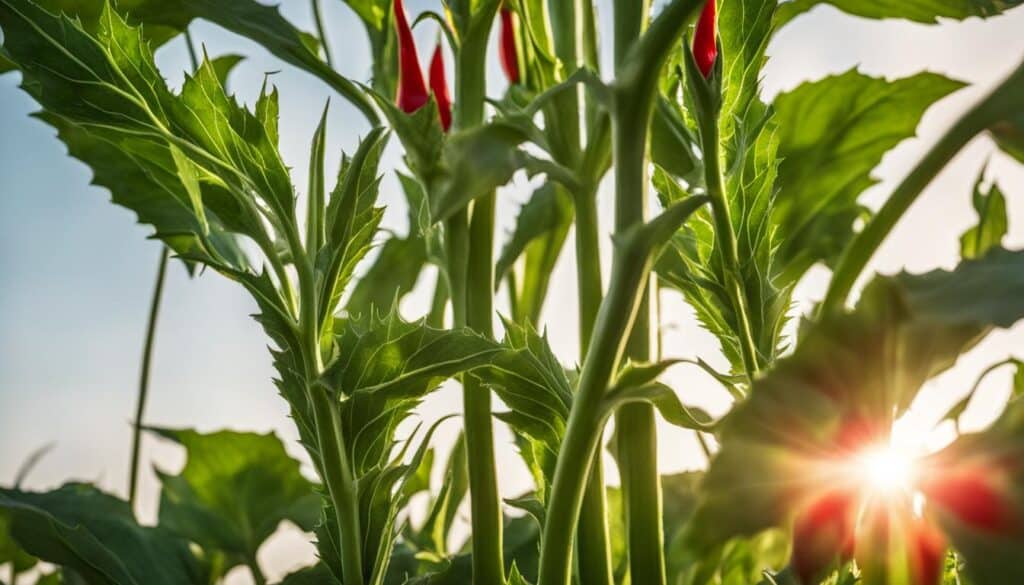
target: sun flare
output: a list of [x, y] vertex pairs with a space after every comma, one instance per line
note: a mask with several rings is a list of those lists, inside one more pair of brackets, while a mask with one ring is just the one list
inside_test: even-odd
[[886, 493], [911, 492], [915, 473], [914, 468], [914, 457], [909, 453], [890, 445], [886, 445], [868, 450], [859, 459], [859, 466], [864, 481], [872, 490]]

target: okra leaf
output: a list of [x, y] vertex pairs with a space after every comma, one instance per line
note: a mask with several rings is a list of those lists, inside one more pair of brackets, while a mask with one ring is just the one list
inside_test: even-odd
[[961, 245], [961, 256], [966, 259], [974, 259], [985, 255], [989, 250], [1000, 245], [1008, 230], [1008, 221], [1005, 197], [997, 184], [993, 183], [986, 192], [982, 190], [983, 176], [979, 176], [974, 188], [972, 200], [973, 206], [979, 217], [978, 223], [963, 234], [960, 239]]
[[157, 470], [162, 484], [159, 515], [161, 526], [202, 548], [208, 555], [223, 554], [225, 559], [224, 571], [254, 560], [260, 547], [277, 529], [281, 522], [288, 521], [306, 531], [312, 531], [321, 515], [321, 500], [312, 483], [301, 475], [299, 462], [289, 456], [280, 440], [273, 433], [263, 434], [226, 431], [204, 434], [188, 429], [150, 428], [150, 432], [181, 445], [186, 451], [186, 463], [177, 475]]
[[[739, 405], [718, 424], [721, 449], [713, 460], [702, 489], [703, 495], [690, 537], [707, 546], [718, 546], [734, 536], [751, 535], [770, 527], [784, 525], [808, 491], [821, 486], [822, 460], [828, 461], [828, 454], [846, 450], [852, 433], [886, 437], [894, 420], [910, 406], [924, 382], [952, 366], [958, 357], [996, 328], [1008, 328], [1024, 316], [1024, 252], [1012, 252], [996, 248], [980, 259], [964, 261], [953, 271], [938, 270], [919, 275], [878, 276], [869, 284], [855, 308], [847, 313], [826, 316], [809, 326], [792, 355], [778, 360], [772, 369], [754, 381], [749, 399]], [[747, 502], [741, 514], [734, 505], [737, 501]]]
[[780, 5], [778, 18], [780, 26], [820, 4], [829, 4], [847, 13], [861, 17], [878, 19], [899, 18], [927, 24], [937, 23], [940, 18], [962, 20], [972, 17], [987, 18], [998, 15], [1021, 4], [1021, 0], [924, 0], [912, 2], [901, 0], [794, 0]]
[[937, 74], [925, 73], [892, 81], [868, 76], [852, 70], [845, 73], [806, 83], [776, 98], [773, 104], [779, 144], [777, 156], [781, 159], [773, 217], [779, 232], [778, 270], [786, 283], [797, 281], [811, 265], [820, 261], [832, 263], [854, 235], [855, 221], [864, 214], [857, 197], [878, 181], [870, 175], [886, 153], [905, 139], [913, 137], [920, 120], [930, 106], [965, 85]]
[[11, 535], [31, 554], [47, 562], [72, 569], [88, 583], [98, 585], [171, 585], [206, 582], [206, 578], [186, 542], [161, 527], [143, 527], [138, 524], [126, 502], [86, 484], [67, 484], [57, 490], [41, 493], [0, 488], [0, 508], [9, 514]]

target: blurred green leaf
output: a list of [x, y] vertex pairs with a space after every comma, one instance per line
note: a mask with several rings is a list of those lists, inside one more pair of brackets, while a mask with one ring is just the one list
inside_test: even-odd
[[254, 562], [260, 547], [277, 529], [280, 523], [287, 520], [306, 531], [311, 532], [321, 515], [321, 502], [311, 483], [301, 475], [299, 463], [289, 456], [280, 440], [273, 433], [261, 434], [226, 431], [204, 434], [188, 429], [151, 428], [150, 431], [186, 448], [186, 464], [177, 476], [158, 470], [162, 486], [159, 517], [161, 526], [202, 547], [208, 554], [221, 553], [226, 556], [225, 572], [236, 565]]
[[721, 446], [703, 483], [701, 502], [692, 527], [693, 540], [711, 548], [733, 537], [753, 534], [785, 523], [802, 495], [822, 482], [816, 464], [843, 445], [842, 425], [854, 424], [884, 436], [896, 418], [908, 408], [924, 382], [952, 366], [960, 354], [975, 345], [993, 328], [1008, 328], [1024, 316], [1024, 253], [995, 249], [981, 259], [962, 262], [954, 271], [938, 270], [919, 275], [878, 276], [868, 285], [855, 309], [810, 325], [793, 354], [778, 361], [772, 370], [754, 381], [750, 399], [736, 407], [719, 425]]
[[338, 582], [332, 574], [327, 566], [321, 563], [288, 574], [278, 585], [338, 585]]
[[780, 5], [778, 19], [781, 26], [801, 14], [820, 4], [829, 4], [852, 15], [878, 19], [889, 18], [899, 18], [927, 24], [937, 23], [939, 18], [946, 18], [960, 20], [972, 17], [989, 18], [1021, 4], [1021, 0], [917, 0], [913, 2], [907, 2], [903, 0], [794, 0]]
[[11, 533], [27, 551], [45, 561], [72, 569], [92, 585], [175, 585], [205, 582], [205, 577], [186, 543], [163, 528], [142, 527], [136, 521], [127, 503], [86, 484], [67, 484], [55, 491], [39, 493], [0, 489], [0, 508], [9, 514]]
[[1015, 119], [1003, 121], [993, 126], [990, 130], [993, 137], [1002, 150], [1022, 163], [1024, 163], [1024, 113]]
[[902, 141], [913, 136], [923, 114], [935, 102], [964, 86], [938, 74], [926, 73], [892, 81], [866, 76], [852, 69], [846, 73], [803, 84], [794, 90], [777, 96], [774, 103], [775, 121], [778, 127], [780, 165], [773, 216], [779, 231], [780, 247], [777, 258], [785, 283], [796, 282], [812, 264], [820, 261], [833, 262], [853, 237], [856, 220], [864, 214], [857, 197], [878, 181], [870, 175], [886, 153]]
[[962, 258], [973, 259], [983, 256], [991, 249], [1000, 246], [1009, 229], [1005, 197], [999, 187], [994, 182], [986, 193], [982, 189], [983, 176], [979, 176], [975, 186], [972, 201], [975, 210], [978, 214], [979, 219], [978, 224], [966, 231], [960, 238]]
[[15, 540], [11, 532], [11, 525], [12, 521], [11, 514], [8, 510], [0, 508], [0, 567], [9, 563], [13, 569], [15, 573], [22, 573], [34, 567], [38, 562], [36, 558], [26, 552]]

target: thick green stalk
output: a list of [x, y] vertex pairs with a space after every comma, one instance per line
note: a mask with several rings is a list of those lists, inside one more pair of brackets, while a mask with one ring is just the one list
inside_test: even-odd
[[342, 432], [339, 403], [331, 398], [323, 385], [315, 383], [310, 385], [309, 392], [318, 438], [318, 444], [321, 457], [321, 472], [336, 516], [341, 543], [340, 551], [344, 581], [344, 585], [363, 585], [362, 546], [359, 510], [354, 478], [348, 459]]
[[133, 508], [137, 498], [137, 493], [141, 448], [141, 434], [146, 403], [147, 403], [151, 366], [156, 328], [166, 276], [166, 270], [170, 253], [167, 247], [163, 245], [158, 266], [158, 270], [149, 312], [141, 366], [137, 403], [135, 415], [133, 422], [133, 429], [128, 498], [129, 506]]
[[[661, 487], [657, 464], [657, 434], [653, 407], [647, 404], [625, 405], [616, 415], [617, 460], [620, 472], [631, 582], [653, 585], [664, 585], [666, 577], [663, 544]], [[637, 97], [618, 104], [612, 122], [612, 144], [615, 173], [616, 230], [619, 234], [646, 220], [648, 192], [647, 161], [647, 130], [653, 101]], [[617, 71], [621, 71], [630, 50], [646, 27], [650, 8], [648, 1], [616, 0], [615, 5], [615, 51]], [[641, 363], [650, 360], [650, 283], [645, 279], [638, 305], [637, 315], [625, 351], [628, 358]]]
[[[589, 348], [595, 323], [603, 297], [600, 258], [598, 216], [596, 202], [596, 188], [580, 190], [575, 199], [576, 217], [576, 238], [577, 284], [579, 300], [579, 330], [581, 351], [580, 358], [584, 359]], [[614, 583], [610, 549], [603, 464], [598, 445], [598, 452], [593, 455], [594, 459], [582, 502], [577, 537], [577, 571], [580, 582], [590, 585], [610, 585]]]
[[570, 582], [574, 532], [579, 520], [581, 504], [593, 457], [600, 442], [604, 419], [601, 400], [616, 370], [626, 344], [626, 335], [633, 323], [644, 280], [649, 272], [650, 260], [633, 249], [620, 249], [616, 251], [608, 294], [603, 301], [594, 328], [593, 340], [586, 357], [558, 458], [545, 524], [538, 585], [566, 585]]
[[[657, 435], [653, 407], [647, 404], [630, 404], [621, 408], [616, 417], [616, 431], [618, 458], [622, 486], [631, 582], [659, 585], [665, 583], [660, 478], [657, 466]], [[622, 232], [646, 219], [647, 184], [646, 161], [646, 118], [628, 119], [613, 124], [613, 150], [615, 159], [616, 207], [617, 232]], [[630, 334], [626, 352], [627, 357], [638, 362], [650, 361], [650, 284], [645, 280], [638, 306], [637, 317]]]
[[1024, 94], [1024, 64], [1020, 65], [1000, 86], [958, 120], [925, 155], [895, 190], [879, 211], [846, 249], [835, 271], [821, 309], [822, 314], [841, 311], [855, 283], [878, 248], [898, 222], [927, 186], [964, 146], [980, 133], [1007, 116], [1013, 115], [1020, 108], [1020, 95]]
[[[494, 450], [491, 392], [474, 378], [466, 375], [463, 380], [463, 404], [471, 505], [473, 579], [474, 585], [501, 585], [505, 584], [502, 528], [503, 519]], [[495, 194], [491, 193], [474, 200], [468, 236], [468, 246], [461, 251], [468, 254], [468, 266], [463, 280], [465, 324], [483, 335], [493, 338], [493, 249], [495, 214]], [[464, 129], [480, 125], [484, 121], [486, 45], [493, 13], [473, 15], [477, 23], [456, 55], [455, 128]], [[455, 302], [455, 285], [453, 281], [453, 306]], [[459, 261], [467, 256], [459, 256], [454, 260]], [[496, 4], [487, 11], [496, 10]]]

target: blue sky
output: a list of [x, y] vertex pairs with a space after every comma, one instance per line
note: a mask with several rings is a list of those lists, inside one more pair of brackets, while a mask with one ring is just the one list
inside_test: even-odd
[[[50, 128], [28, 116], [37, 107], [17, 88], [18, 74], [0, 75], [0, 311], [0, 481], [11, 480], [21, 460], [40, 444], [57, 443], [29, 480], [30, 487], [51, 487], [69, 478], [94, 480], [106, 489], [123, 493], [144, 323], [160, 248], [127, 210], [110, 205], [107, 191], [89, 186], [89, 170], [68, 157]], [[825, 6], [802, 18], [772, 43], [764, 84], [767, 95], [858, 65], [867, 74], [900, 77], [927, 69], [977, 84], [939, 103], [924, 119], [917, 138], [906, 142], [886, 157], [876, 174], [883, 180], [864, 199], [875, 206], [950, 121], [1024, 57], [1024, 8], [985, 23], [977, 20], [929, 27], [897, 22], [875, 22], [849, 17]], [[172, 265], [159, 329], [148, 423], [210, 429], [276, 430], [299, 456], [284, 404], [269, 382], [272, 374], [263, 333], [248, 316], [256, 308], [241, 289], [212, 273], [190, 280], [180, 266]], [[1010, 246], [1024, 244], [1024, 171], [983, 138], [972, 143], [928, 191], [882, 249], [873, 267], [889, 272], [905, 268], [917, 271], [955, 263], [958, 235], [974, 221], [968, 194], [985, 162], [1008, 196], [1011, 218]], [[248, 55], [231, 80], [242, 101], [254, 101], [265, 72], [280, 71], [271, 78], [281, 89], [282, 147], [287, 164], [304, 169], [309, 141], [329, 90], [316, 80], [281, 63], [253, 44], [199, 22], [193, 32], [213, 56], [233, 51]], [[1015, 351], [1024, 354], [1024, 332], [999, 332], [938, 381], [913, 414], [923, 422], [964, 393], [979, 371]], [[574, 267], [568, 256], [559, 264], [546, 317], [553, 346], [566, 363], [575, 362]], [[348, 76], [365, 80], [370, 67], [362, 29], [340, 1], [326, 1], [326, 12], [338, 68]], [[664, 309], [671, 328], [666, 341], [669, 355], [702, 357], [721, 364], [711, 337], [697, 328], [687, 307], [675, 297], [665, 296]], [[671, 371], [668, 379], [686, 399], [721, 413], [727, 404], [723, 392], [692, 370]], [[334, 97], [328, 140], [334, 154], [353, 147], [367, 126], [352, 109]], [[271, 577], [312, 557], [304, 537], [291, 532], [262, 552]], [[661, 430], [666, 471], [702, 465], [693, 438], [667, 426]], [[504, 434], [499, 448], [506, 491], [511, 494], [529, 484]], [[182, 45], [177, 41], [159, 52], [160, 67], [172, 85], [179, 85], [188, 61]], [[1006, 394], [1006, 377], [993, 376], [973, 417], [981, 425]], [[173, 470], [182, 463], [178, 450], [149, 440], [145, 462]], [[501, 226], [509, 227], [527, 186], [523, 181], [501, 193]], [[404, 214], [396, 186], [391, 179], [384, 184], [389, 227], [404, 231]], [[457, 394], [448, 388], [426, 403], [424, 419], [458, 410]], [[818, 269], [801, 285], [797, 296], [805, 302], [820, 297], [825, 273]], [[307, 2], [286, 1], [283, 12], [301, 27], [312, 28]], [[149, 473], [143, 479], [143, 517], [155, 515], [156, 479]], [[417, 32], [425, 59], [436, 35], [428, 23]], [[495, 58], [488, 78], [494, 96], [504, 90]], [[413, 316], [429, 301], [417, 293], [402, 307]], [[607, 191], [602, 193], [605, 232], [610, 232]], [[304, 170], [293, 177], [299, 193], [305, 192]], [[438, 439], [443, 445], [457, 431], [452, 424]], [[409, 11], [436, 5], [410, 1]]]

